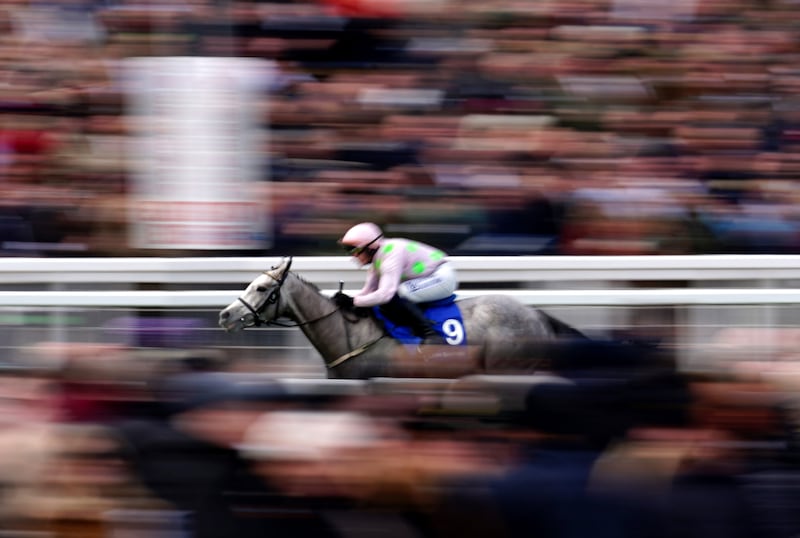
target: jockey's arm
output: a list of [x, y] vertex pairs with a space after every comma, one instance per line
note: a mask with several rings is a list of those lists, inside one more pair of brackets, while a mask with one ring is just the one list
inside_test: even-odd
[[377, 280], [377, 287], [373, 290], [366, 293], [356, 295], [353, 301], [354, 305], [360, 307], [369, 307], [387, 303], [397, 292], [402, 276], [402, 258], [393, 256], [383, 259], [380, 271], [380, 276], [371, 270], [370, 272]]

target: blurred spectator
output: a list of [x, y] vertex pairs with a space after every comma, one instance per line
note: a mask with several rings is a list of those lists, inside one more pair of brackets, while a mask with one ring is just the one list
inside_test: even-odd
[[[57, 427], [49, 440], [47, 456], [35, 481], [21, 491], [13, 500], [14, 518], [17, 522], [17, 530], [45, 532], [58, 538], [87, 537], [103, 537], [115, 532], [140, 532], [149, 536], [168, 536], [180, 529], [178, 513], [173, 511], [170, 505], [159, 500], [141, 484], [126, 462], [124, 454], [125, 447], [110, 428], [91, 425]], [[138, 514], [138, 520], [121, 517], [125, 514]]]
[[326, 521], [316, 516], [304, 502], [284, 504], [282, 495], [252, 469], [240, 452], [240, 447], [253, 425], [266, 411], [304, 407], [306, 400], [289, 394], [278, 382], [241, 380], [223, 372], [190, 372], [170, 377], [160, 384], [160, 399], [167, 407], [168, 413], [162, 418], [128, 420], [117, 423], [117, 428], [131, 450], [131, 462], [141, 480], [159, 497], [185, 513], [184, 530], [194, 537], [257, 536], [273, 533], [303, 536], [330, 536]]

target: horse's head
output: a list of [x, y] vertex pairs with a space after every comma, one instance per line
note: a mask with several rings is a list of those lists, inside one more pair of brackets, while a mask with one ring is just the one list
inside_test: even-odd
[[264, 272], [251, 282], [240, 296], [220, 312], [218, 324], [228, 332], [234, 332], [275, 320], [279, 315], [279, 308], [280, 290], [288, 274], [292, 262], [292, 258], [285, 258], [279, 265]]

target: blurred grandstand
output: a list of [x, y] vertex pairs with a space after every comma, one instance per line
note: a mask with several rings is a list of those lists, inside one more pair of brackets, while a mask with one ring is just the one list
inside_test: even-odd
[[388, 229], [434, 242], [453, 254], [623, 254], [786, 253], [798, 251], [797, 125], [795, 3], [791, 1], [690, 1], [661, 6], [629, 0], [574, 0], [557, 3], [449, 0], [439, 2], [189, 1], [72, 0], [59, 2], [7, 1], [0, 4], [2, 85], [0, 129], [3, 251], [9, 255], [135, 255], [199, 253], [204, 247], [148, 248], [131, 240], [132, 157], [128, 142], [142, 127], [131, 116], [122, 65], [130, 57], [245, 57], [273, 61], [275, 70], [260, 88], [253, 115], [267, 135], [260, 158], [260, 186], [253, 198], [272, 226], [243, 249], [232, 242], [231, 254], [332, 254], [336, 237], [354, 221], [375, 220]]

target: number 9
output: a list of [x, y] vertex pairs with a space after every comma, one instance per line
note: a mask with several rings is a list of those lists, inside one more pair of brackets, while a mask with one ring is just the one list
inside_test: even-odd
[[465, 335], [464, 327], [460, 321], [456, 319], [447, 319], [442, 324], [442, 332], [445, 334], [447, 343], [451, 345], [459, 345], [463, 343]]

